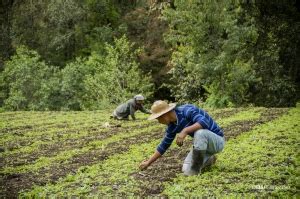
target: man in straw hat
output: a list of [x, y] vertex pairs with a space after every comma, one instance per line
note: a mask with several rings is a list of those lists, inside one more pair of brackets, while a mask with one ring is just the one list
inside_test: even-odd
[[135, 119], [135, 113], [138, 109], [139, 110], [144, 113], [149, 114], [150, 114], [150, 111], [146, 110], [143, 106], [144, 101], [145, 99], [143, 95], [139, 94], [137, 95], [135, 95], [134, 98], [129, 100], [125, 103], [120, 105], [114, 110], [112, 116], [110, 117], [115, 119], [122, 120], [129, 120], [129, 114], [134, 121]]
[[225, 143], [224, 135], [222, 130], [210, 116], [203, 110], [193, 105], [188, 104], [177, 107], [175, 103], [168, 104], [164, 101], [159, 100], [154, 103], [151, 108], [152, 113], [148, 120], [157, 119], [159, 123], [168, 125], [164, 138], [157, 148], [156, 152], [147, 160], [143, 161], [140, 165], [140, 169], [145, 169], [165, 153], [175, 138], [177, 133], [176, 142], [178, 146], [182, 146], [184, 140], [187, 135], [193, 136], [193, 147], [185, 159], [182, 169], [185, 175], [195, 175], [202, 172], [201, 171], [204, 167], [212, 165], [216, 160], [215, 154], [220, 152], [223, 150]]

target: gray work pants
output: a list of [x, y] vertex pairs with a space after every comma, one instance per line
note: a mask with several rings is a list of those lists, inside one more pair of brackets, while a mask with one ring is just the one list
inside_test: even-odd
[[[182, 170], [184, 173], [189, 171], [191, 169], [192, 157], [193, 148], [200, 150], [205, 150], [206, 152], [204, 159], [204, 163], [213, 155], [222, 151], [224, 147], [225, 143], [225, 141], [224, 137], [222, 137], [206, 129], [201, 129], [197, 131], [196, 131], [194, 135], [193, 142], [193, 147], [185, 159], [183, 165]], [[201, 165], [202, 169], [203, 165]]]

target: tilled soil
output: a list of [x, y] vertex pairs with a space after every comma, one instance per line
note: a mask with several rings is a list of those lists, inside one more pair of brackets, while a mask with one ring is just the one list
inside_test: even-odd
[[[246, 110], [246, 108], [236, 108], [234, 109], [230, 109], [218, 112], [212, 115], [211, 115], [214, 120], [217, 120], [222, 118], [226, 118], [231, 116], [239, 112]], [[208, 113], [210, 114], [209, 110]]]
[[[8, 144], [7, 145], [8, 150], [14, 150], [23, 146], [28, 146], [32, 144], [37, 141], [36, 138], [40, 138], [43, 141], [51, 141], [52, 138], [53, 140], [53, 136], [59, 137], [63, 137], [65, 133], [66, 134], [76, 133], [82, 131], [87, 131], [92, 133], [98, 130], [99, 129], [103, 129], [103, 125], [98, 125], [90, 127], [81, 127], [80, 124], [74, 124], [62, 123], [56, 124], [50, 123], [52, 124], [48, 126], [45, 122], [45, 124], [40, 124], [40, 128], [36, 126], [34, 127], [30, 125], [28, 126], [12, 128], [5, 128], [0, 130], [13, 135], [17, 138], [18, 142], [12, 142]], [[35, 139], [26, 136], [27, 131], [28, 132], [36, 132], [43, 133], [43, 134], [36, 136]], [[48, 130], [53, 128], [56, 129], [55, 132], [50, 135], [47, 132]], [[117, 127], [122, 125], [117, 124], [116, 125], [112, 125]], [[71, 127], [78, 126], [78, 128], [73, 128]]]
[[[49, 182], [54, 183], [60, 178], [65, 176], [70, 173], [76, 173], [79, 167], [91, 165], [98, 163], [106, 159], [110, 156], [128, 151], [130, 145], [144, 143], [152, 141], [152, 140], [162, 138], [164, 133], [163, 130], [154, 132], [150, 132], [141, 136], [133, 136], [110, 144], [103, 149], [98, 149], [92, 150], [84, 154], [77, 155], [70, 160], [69, 162], [65, 163], [49, 165], [48, 167], [40, 169], [36, 172], [32, 172], [17, 174], [6, 175], [0, 174], [0, 186], [2, 190], [0, 194], [0, 198], [17, 198], [18, 192], [22, 190], [30, 189], [34, 184], [42, 186]], [[143, 196], [159, 196], [163, 189], [163, 182], [172, 180], [176, 175], [176, 173], [181, 173], [181, 164], [190, 149], [191, 141], [188, 142], [180, 150], [176, 149], [169, 150], [164, 156], [162, 161], [158, 161], [155, 163], [147, 170], [132, 174], [136, 180], [140, 182], [140, 187], [142, 191], [136, 195]], [[248, 131], [257, 125], [274, 119], [286, 111], [288, 109], [267, 109], [262, 115], [259, 120], [237, 122], [223, 129], [227, 139], [238, 136], [241, 133]], [[101, 132], [101, 134], [85, 138], [83, 138], [78, 146], [72, 142], [66, 144], [49, 146], [49, 147], [40, 152], [25, 160], [29, 161], [33, 161], [42, 155], [50, 156], [56, 153], [61, 149], [64, 149], [69, 146], [78, 147], [83, 146], [94, 139], [105, 139], [116, 133], [124, 132], [124, 128], [115, 127], [108, 133]], [[235, 109], [215, 114], [211, 114], [215, 119], [227, 117], [241, 110], [242, 109]], [[148, 125], [143, 126], [134, 128], [143, 128]], [[13, 166], [18, 165], [13, 163]], [[20, 164], [23, 160], [19, 161]], [[129, 129], [133, 127], [128, 127]]]
[[[80, 139], [64, 139], [61, 141], [54, 142], [50, 144], [46, 143], [41, 145], [38, 150], [34, 151], [30, 153], [17, 153], [9, 156], [9, 158], [4, 158], [0, 163], [0, 167], [6, 167], [11, 166], [9, 167], [20, 166], [26, 164], [30, 164], [37, 160], [40, 157], [50, 157], [62, 151], [68, 150], [74, 148], [80, 148], [87, 145], [90, 141], [109, 138], [110, 137], [121, 132], [125, 132], [133, 127], [118, 128], [122, 126], [119, 124], [114, 124], [115, 128], [113, 128], [105, 132], [98, 131], [104, 128], [102, 125], [84, 129], [84, 130], [89, 132], [88, 136], [84, 137]], [[16, 128], [8, 129], [1, 129], [7, 131], [12, 131], [11, 133], [21, 136], [25, 136], [24, 133], [28, 130], [36, 129], [37, 128], [30, 125], [26, 126], [26, 124], [23, 129]], [[229, 110], [223, 111], [215, 115], [216, 118], [221, 118], [226, 117], [235, 113], [243, 109], [235, 109], [233, 110]], [[11, 143], [12, 145], [10, 146], [11, 150], [15, 147], [28, 146], [34, 143], [34, 140], [29, 140], [29, 141]], [[57, 124], [53, 126], [65, 129], [69, 126], [69, 124], [65, 124]], [[148, 126], [152, 124], [147, 124], [145, 125], [139, 125], [134, 128], [143, 128]], [[76, 134], [79, 130], [73, 130], [67, 132]], [[40, 139], [45, 142], [45, 139], [50, 139], [49, 141], [51, 142], [50, 138], [45, 137]], [[58, 129], [56, 137], [59, 137], [60, 133]], [[41, 130], [47, 131], [47, 128]]]
[[[97, 140], [103, 140], [118, 134], [121, 133], [125, 133], [131, 129], [132, 127], [121, 128], [120, 124], [119, 126], [114, 127], [106, 130], [107, 131], [98, 131], [98, 128], [87, 129], [89, 132], [87, 136], [79, 139], [72, 139], [72, 138], [60, 141], [54, 142], [50, 144], [41, 145], [38, 150], [35, 151], [31, 153], [25, 153], [11, 155], [10, 157], [5, 159], [3, 162], [3, 166], [12, 166], [10, 167], [19, 166], [25, 164], [30, 164], [32, 163], [40, 157], [50, 157], [55, 155], [62, 151], [70, 150], [76, 148], [76, 149], [81, 148], [87, 145], [91, 142]], [[149, 126], [151, 124], [147, 124], [142, 126], [138, 126], [138, 128], [144, 128]], [[1, 162], [0, 166], [2, 166]]]
[[152, 132], [153, 133], [144, 134], [143, 137], [135, 136], [130, 137], [122, 140], [118, 142], [111, 143], [104, 149], [92, 150], [87, 153], [75, 156], [66, 164], [58, 164], [42, 169], [37, 172], [31, 173], [26, 173], [6, 175], [0, 177], [3, 182], [1, 183], [4, 187], [3, 196], [11, 198], [17, 197], [19, 191], [31, 188], [34, 184], [42, 186], [49, 182], [51, 183], [55, 182], [60, 178], [65, 176], [70, 173], [75, 173], [82, 165], [86, 166], [98, 163], [102, 161], [115, 154], [122, 153], [128, 151], [130, 145], [143, 143], [151, 141], [154, 139], [158, 139], [163, 137], [163, 130]]

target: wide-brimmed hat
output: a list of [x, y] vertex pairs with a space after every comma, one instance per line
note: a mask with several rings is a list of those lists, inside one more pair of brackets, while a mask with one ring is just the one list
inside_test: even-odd
[[168, 112], [172, 110], [176, 107], [176, 104], [175, 103], [171, 103], [169, 104], [164, 101], [160, 100], [154, 102], [151, 108], [151, 113], [152, 113], [148, 119], [148, 120], [152, 120], [157, 118]]

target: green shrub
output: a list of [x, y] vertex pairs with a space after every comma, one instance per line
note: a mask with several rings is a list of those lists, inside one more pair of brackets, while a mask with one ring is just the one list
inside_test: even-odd
[[81, 106], [84, 109], [95, 109], [107, 106], [109, 104], [117, 104], [125, 101], [131, 98], [137, 93], [141, 93], [147, 97], [153, 94], [153, 85], [150, 81], [150, 77], [142, 75], [137, 61], [136, 61], [139, 50], [133, 50], [133, 44], [130, 44], [125, 36], [124, 36], [119, 39], [115, 39], [114, 45], [106, 44], [106, 56], [102, 57], [94, 53], [87, 61], [86, 64], [94, 69], [94, 73], [87, 75], [84, 80], [84, 87], [85, 89], [84, 100]]
[[[1, 91], [1, 95], [4, 99], [4, 108], [10, 110], [44, 110], [48, 108], [49, 104], [49, 97], [53, 94], [50, 88], [58, 84], [58, 80], [52, 75], [56, 74], [54, 67], [48, 65], [44, 62], [40, 60], [40, 56], [34, 51], [30, 50], [23, 46], [22, 46], [17, 49], [16, 54], [11, 59], [11, 60], [5, 63], [4, 70], [1, 74], [1, 85], [4, 89]], [[51, 85], [47, 84], [50, 79], [51, 81]]]

